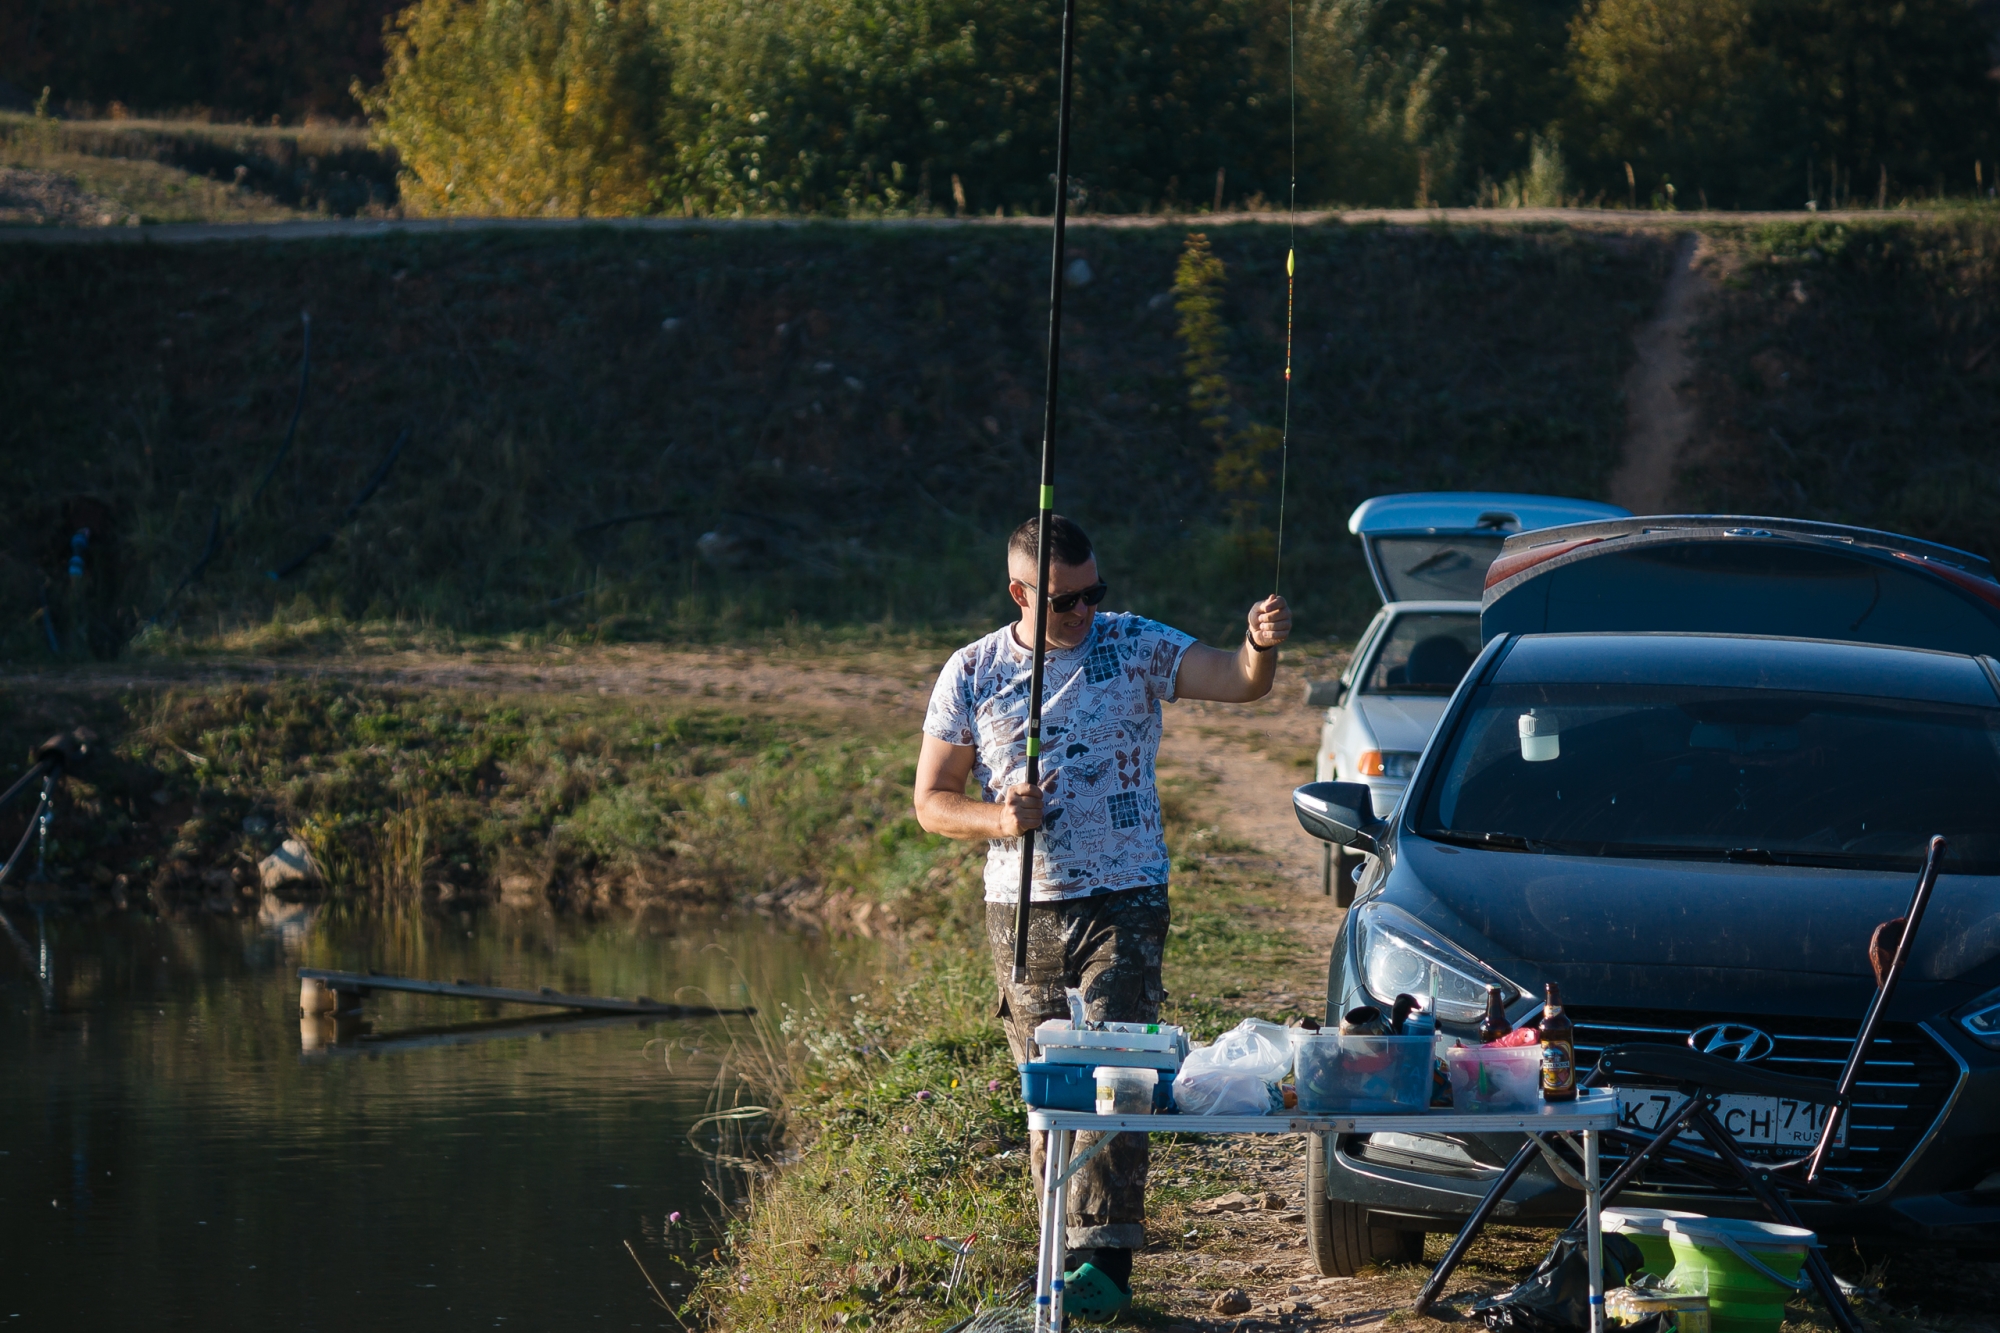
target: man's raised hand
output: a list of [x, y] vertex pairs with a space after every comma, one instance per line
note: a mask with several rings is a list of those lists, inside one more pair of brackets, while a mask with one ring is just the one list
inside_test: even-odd
[[1293, 619], [1289, 607], [1281, 596], [1273, 594], [1251, 607], [1248, 617], [1248, 636], [1252, 645], [1259, 649], [1273, 648], [1288, 639]]

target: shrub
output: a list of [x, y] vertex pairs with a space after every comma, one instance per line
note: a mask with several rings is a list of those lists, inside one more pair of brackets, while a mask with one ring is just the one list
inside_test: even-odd
[[376, 125], [378, 139], [401, 157], [404, 205], [418, 213], [604, 216], [652, 211], [663, 146], [671, 141], [670, 80], [665, 50], [643, 0], [420, 0], [398, 16], [388, 34], [385, 80], [372, 90], [355, 85], [354, 93]]

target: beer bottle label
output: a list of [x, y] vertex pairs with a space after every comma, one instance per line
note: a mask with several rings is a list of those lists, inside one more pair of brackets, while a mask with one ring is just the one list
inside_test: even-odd
[[1541, 1084], [1544, 1092], [1563, 1092], [1572, 1088], [1574, 1076], [1574, 1057], [1570, 1044], [1565, 1042], [1547, 1042], [1541, 1046]]

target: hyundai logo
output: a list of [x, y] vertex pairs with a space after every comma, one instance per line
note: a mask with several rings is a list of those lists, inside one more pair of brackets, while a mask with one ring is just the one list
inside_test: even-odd
[[1695, 1050], [1739, 1062], [1749, 1062], [1762, 1059], [1775, 1049], [1774, 1039], [1763, 1031], [1744, 1024], [1718, 1023], [1698, 1028], [1688, 1036], [1688, 1045]]

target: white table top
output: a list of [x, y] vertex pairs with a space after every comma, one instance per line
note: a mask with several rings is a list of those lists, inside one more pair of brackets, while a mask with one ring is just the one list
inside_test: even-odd
[[1546, 1103], [1530, 1111], [1485, 1113], [1441, 1110], [1385, 1115], [1314, 1115], [1285, 1111], [1264, 1116], [1114, 1115], [1029, 1108], [1029, 1127], [1034, 1130], [1129, 1131], [1173, 1133], [1253, 1134], [1413, 1132], [1555, 1132], [1612, 1129], [1618, 1124], [1618, 1105], [1615, 1089], [1581, 1089], [1574, 1102]]

